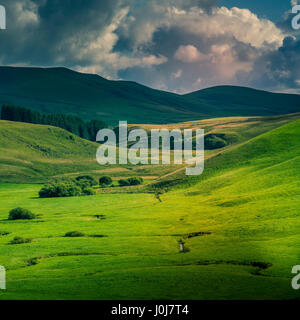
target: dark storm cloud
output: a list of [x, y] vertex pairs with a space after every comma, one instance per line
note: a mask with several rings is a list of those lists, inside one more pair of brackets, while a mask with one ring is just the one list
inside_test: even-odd
[[58, 62], [61, 59], [65, 64], [68, 60], [72, 66], [72, 57], [69, 50], [72, 44], [68, 41], [72, 40], [80, 42], [81, 38], [88, 37], [102, 30], [105, 26], [109, 24], [115, 14], [121, 7], [121, 1], [115, 0], [98, 1], [96, 0], [66, 0], [62, 1], [56, 0], [2, 0], [1, 3], [7, 8], [7, 19], [8, 27], [7, 32], [0, 34], [1, 44], [1, 55], [2, 63], [22, 63], [48, 65]]
[[[128, 0], [48, 0], [2, 0], [1, 3], [7, 8], [8, 31], [0, 34], [2, 46], [0, 56], [3, 64], [14, 63], [12, 64], [22, 63], [48, 65], [61, 62], [70, 66], [78, 64], [89, 64], [88, 57], [79, 59], [74, 57], [73, 51], [76, 47], [80, 50], [87, 40], [92, 41], [100, 34], [102, 30], [111, 24], [114, 17], [119, 13], [122, 8], [133, 5], [136, 1]], [[178, 6], [186, 9], [190, 6], [198, 6], [202, 3], [204, 7], [208, 9], [216, 1], [206, 0], [169, 0], [164, 3]]]
[[289, 11], [285, 13], [283, 18], [282, 21], [277, 22], [277, 26], [285, 32], [291, 35], [298, 36], [299, 38], [300, 34], [300, 30], [296, 30], [292, 28], [292, 21], [295, 16], [296, 15], [292, 13], [292, 10], [289, 10]]
[[246, 85], [274, 90], [292, 90], [297, 91], [300, 86], [298, 70], [300, 69], [296, 52], [300, 50], [297, 40], [287, 38], [283, 44], [283, 39], [289, 35], [298, 35], [289, 28], [291, 17], [287, 13], [284, 21], [276, 25], [270, 21], [259, 17], [246, 9], [218, 7], [216, 0], [41, 0], [2, 0], [1, 3], [6, 7], [8, 29], [4, 32], [0, 32], [1, 49], [0, 54], [0, 63], [6, 65], [51, 66], [65, 66], [84, 72], [96, 73], [109, 78], [121, 78], [137, 81], [156, 88], [180, 92], [186, 92], [213, 85], [226, 84]]
[[300, 41], [292, 37], [285, 38], [281, 47], [259, 58], [256, 62], [250, 77], [251, 77], [250, 82], [253, 86], [271, 90], [284, 91], [290, 91], [299, 92], [300, 84]]

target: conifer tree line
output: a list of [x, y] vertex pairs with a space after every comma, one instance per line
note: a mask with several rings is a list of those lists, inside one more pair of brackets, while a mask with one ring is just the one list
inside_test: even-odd
[[12, 105], [3, 105], [1, 111], [1, 120], [7, 120], [11, 121], [31, 123], [36, 124], [42, 124], [55, 126], [66, 130], [85, 139], [95, 141], [97, 132], [101, 129], [107, 127], [106, 123], [100, 120], [92, 120], [88, 122], [84, 121], [78, 117], [72, 115], [56, 114], [43, 114], [37, 111], [25, 108]]

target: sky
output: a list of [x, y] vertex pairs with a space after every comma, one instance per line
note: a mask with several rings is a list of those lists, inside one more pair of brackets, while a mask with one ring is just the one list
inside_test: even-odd
[[109, 79], [135, 81], [153, 88], [179, 93], [185, 93], [217, 85], [240, 85], [277, 92], [300, 93], [300, 32], [291, 29], [291, 8], [299, 0], [116, 0], [0, 0], [0, 4], [6, 6], [7, 16], [7, 30], [0, 30], [0, 65], [49, 67], [62, 66], [86, 73], [94, 73]]
[[234, 7], [245, 8], [260, 16], [271, 20], [272, 21], [280, 21], [282, 18], [285, 12], [291, 9], [291, 0], [251, 0], [253, 1], [245, 0], [223, 0], [219, 1], [219, 5], [230, 7]]

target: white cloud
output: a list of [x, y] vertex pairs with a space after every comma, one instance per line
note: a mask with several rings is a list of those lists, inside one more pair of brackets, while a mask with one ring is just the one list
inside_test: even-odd
[[291, 0], [291, 4], [292, 6], [296, 6], [298, 4], [298, 0]]
[[252, 68], [253, 62], [252, 60], [248, 61], [241, 61], [237, 58], [235, 53], [232, 49], [230, 45], [226, 44], [222, 44], [218, 45], [213, 45], [211, 49], [211, 57], [212, 57], [211, 61], [215, 68], [215, 73], [220, 79], [227, 80], [234, 79], [237, 72], [239, 71], [250, 72]]
[[160, 30], [166, 30], [175, 27], [188, 34], [193, 35], [201, 35], [209, 38], [221, 36], [233, 37], [242, 42], [259, 48], [272, 45], [278, 47], [281, 45], [285, 35], [274, 23], [266, 19], [260, 19], [258, 16], [247, 9], [240, 9], [236, 7], [229, 9], [225, 7], [217, 7], [213, 9], [211, 13], [206, 13], [203, 9], [194, 7], [188, 10], [184, 10], [164, 5], [158, 5], [155, 1], [154, 5], [150, 0], [147, 15], [145, 19], [145, 11], [132, 11], [125, 24], [127, 27], [122, 29], [126, 31], [125, 36], [130, 37], [137, 47], [144, 44], [152, 41], [154, 33]]
[[30, 0], [26, 0], [22, 1], [18, 1], [13, 4], [13, 9], [15, 12], [18, 22], [16, 23], [23, 25], [23, 26], [30, 23], [38, 23], [39, 21], [37, 12], [38, 8], [37, 5]]
[[230, 9], [224, 7], [213, 9], [212, 14], [208, 14], [202, 11], [204, 10], [193, 9], [187, 12], [184, 16], [182, 15], [173, 16], [174, 23], [176, 23], [176, 26], [184, 30], [189, 34], [198, 35], [202, 34], [209, 38], [221, 36], [233, 37], [242, 42], [259, 48], [268, 45], [272, 44], [277, 47], [281, 45], [285, 36], [281, 30], [272, 22], [266, 19], [261, 19], [256, 15], [247, 9], [241, 9], [234, 7]]
[[182, 69], [180, 69], [176, 72], [172, 73], [171, 77], [174, 79], [177, 79], [181, 77], [182, 75]]
[[188, 46], [180, 46], [175, 53], [174, 57], [178, 60], [182, 61], [183, 62], [190, 63], [199, 62], [207, 60], [207, 56], [198, 51], [198, 50], [195, 46], [191, 45], [186, 45]]

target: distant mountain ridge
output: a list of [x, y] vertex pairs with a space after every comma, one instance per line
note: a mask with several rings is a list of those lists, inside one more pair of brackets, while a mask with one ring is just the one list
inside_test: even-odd
[[0, 105], [7, 104], [17, 105], [47, 113], [58, 113], [73, 114], [86, 120], [99, 118], [110, 124], [115, 124], [120, 120], [126, 120], [130, 123], [152, 123], [156, 124], [197, 120], [206, 118], [236, 116], [266, 116], [300, 112], [300, 95], [272, 93], [243, 87], [225, 86], [214, 87], [183, 95], [152, 89], [134, 82], [108, 80], [96, 75], [79, 73], [66, 68], [44, 68], [0, 67]]

